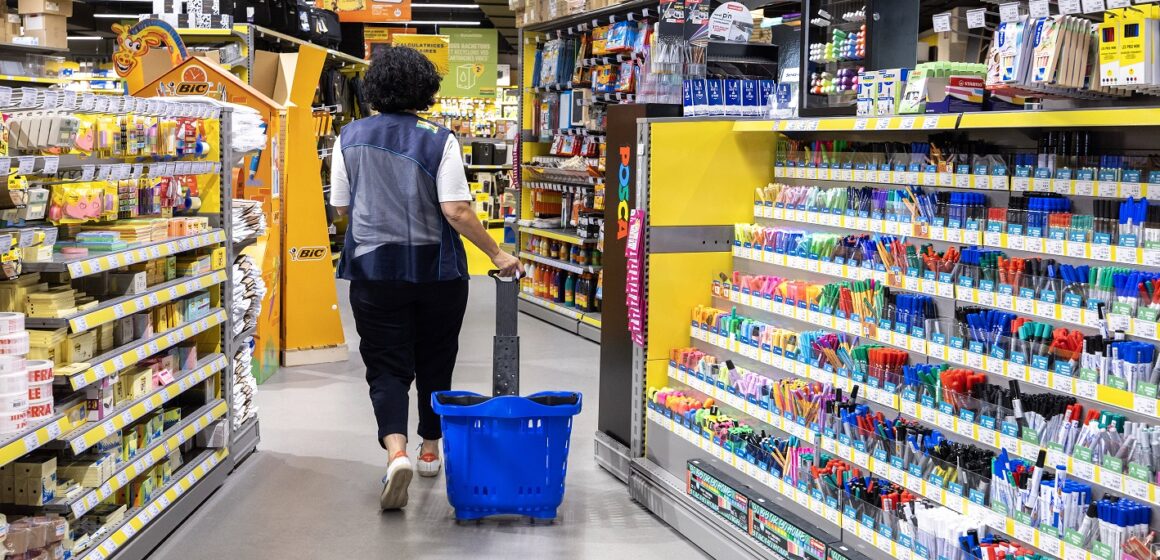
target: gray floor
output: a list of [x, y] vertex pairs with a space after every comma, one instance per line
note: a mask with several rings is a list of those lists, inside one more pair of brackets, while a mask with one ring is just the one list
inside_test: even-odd
[[[523, 522], [486, 522], [480, 526], [456, 526], [445, 496], [444, 479], [416, 479], [411, 488], [410, 504], [404, 512], [379, 513], [377, 503], [386, 456], [374, 440], [374, 423], [358, 351], [345, 363], [284, 369], [258, 390], [262, 438], [258, 452], [246, 461], [208, 501], [154, 553], [153, 558], [189, 560], [231, 558], [281, 560], [303, 558], [429, 558], [433, 559], [516, 558], [697, 559], [703, 553], [629, 498], [625, 486], [594, 463], [592, 435], [596, 426], [598, 346], [530, 317], [521, 315], [522, 392], [552, 389], [580, 390], [585, 394], [585, 408], [574, 424], [566, 497], [555, 526], [530, 526]], [[488, 278], [473, 278], [454, 387], [484, 393], [490, 390], [491, 338], [494, 328], [494, 290]], [[357, 335], [347, 311], [343, 321], [350, 347], [357, 350]], [[346, 285], [340, 284], [340, 305], [346, 310]]]

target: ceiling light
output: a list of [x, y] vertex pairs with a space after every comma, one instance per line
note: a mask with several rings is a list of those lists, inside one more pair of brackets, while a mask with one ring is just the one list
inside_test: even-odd
[[464, 10], [475, 9], [480, 9], [479, 5], [475, 4], [457, 3], [412, 3], [412, 8], [427, 8], [450, 9], [460, 9]]
[[397, 22], [383, 22], [387, 25], [403, 25], [407, 26], [414, 25], [456, 26], [478, 26], [482, 23], [478, 21], [399, 21]]

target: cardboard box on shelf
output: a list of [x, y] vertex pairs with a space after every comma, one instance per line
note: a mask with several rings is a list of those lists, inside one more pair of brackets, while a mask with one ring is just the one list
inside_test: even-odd
[[73, 6], [72, 0], [19, 0], [18, 5], [18, 13], [22, 15], [35, 14], [48, 14], [68, 17], [73, 15]]
[[41, 14], [23, 15], [23, 35], [13, 42], [51, 48], [67, 49], [67, 16]]
[[8, 43], [12, 42], [14, 38], [19, 36], [21, 31], [22, 20], [19, 14], [9, 9], [5, 6], [0, 5], [0, 42]]

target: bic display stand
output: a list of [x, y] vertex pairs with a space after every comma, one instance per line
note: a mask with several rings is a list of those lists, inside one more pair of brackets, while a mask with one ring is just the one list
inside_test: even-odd
[[293, 68], [288, 107], [287, 164], [287, 180], [285, 202], [283, 301], [284, 336], [283, 365], [288, 366], [345, 361], [348, 355], [337, 304], [337, 292], [323, 199], [323, 190], [312, 104], [326, 54], [324, 49], [310, 45], [302, 45], [291, 64]]

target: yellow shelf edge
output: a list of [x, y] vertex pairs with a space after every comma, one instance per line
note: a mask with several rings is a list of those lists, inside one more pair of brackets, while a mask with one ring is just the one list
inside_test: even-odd
[[70, 330], [75, 333], [84, 331], [134, 313], [140, 312], [175, 300], [197, 291], [224, 282], [227, 275], [224, 270], [216, 270], [191, 278], [186, 278], [179, 282], [167, 282], [168, 286], [150, 288], [147, 292], [124, 302], [86, 312], [68, 319]]
[[214, 359], [192, 370], [169, 384], [157, 389], [123, 410], [114, 412], [104, 421], [88, 423], [59, 438], [63, 441], [67, 441], [74, 453], [78, 454], [127, 425], [145, 416], [212, 375], [224, 370], [228, 362], [223, 354], [217, 353]]
[[79, 518], [133, 480], [146, 472], [160, 461], [167, 457], [172, 450], [178, 448], [212, 423], [225, 415], [228, 406], [224, 401], [202, 414], [193, 422], [162, 440], [155, 443], [150, 451], [140, 453], [133, 458], [133, 462], [123, 466], [110, 478], [102, 482], [100, 486], [87, 491], [70, 506], [74, 518]]
[[146, 343], [137, 345], [95, 365], [91, 364], [85, 371], [69, 377], [70, 384], [74, 390], [79, 389], [111, 375], [124, 368], [135, 364], [161, 351], [193, 337], [226, 321], [226, 311], [220, 308], [217, 309], [208, 315], [180, 325], [162, 333], [157, 334]]
[[9, 442], [0, 447], [0, 466], [6, 465], [46, 444], [55, 439], [70, 425], [67, 417], [61, 415], [39, 425], [34, 428], [30, 428], [19, 434], [14, 434]]
[[222, 462], [229, 454], [228, 449], [224, 448], [215, 452], [191, 469], [189, 473], [171, 481], [169, 487], [146, 506], [135, 510], [135, 515], [127, 520], [115, 531], [98, 544], [89, 549], [83, 556], [83, 560], [102, 560], [112, 555], [130, 539], [142, 530], [160, 514]]

